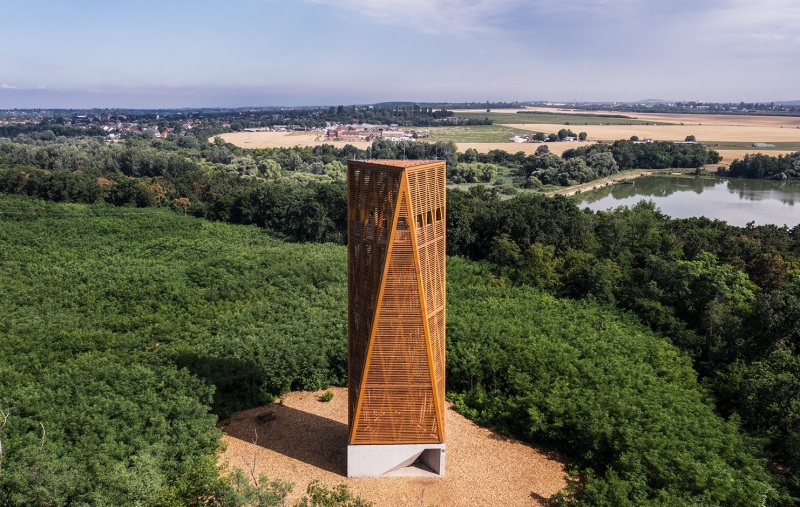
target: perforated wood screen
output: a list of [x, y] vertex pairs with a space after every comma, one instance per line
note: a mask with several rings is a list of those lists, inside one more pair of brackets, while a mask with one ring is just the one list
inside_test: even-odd
[[349, 419], [351, 444], [444, 443], [445, 347], [445, 161], [412, 161], [378, 160], [368, 162], [348, 160]]

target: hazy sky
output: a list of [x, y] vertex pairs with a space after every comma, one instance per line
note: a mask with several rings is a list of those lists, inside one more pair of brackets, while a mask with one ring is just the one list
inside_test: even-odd
[[569, 0], [160, 0], [115, 1], [87, 0], [0, 0], [0, 107], [190, 107], [348, 104], [400, 100], [414, 101], [637, 100], [770, 101], [800, 99], [800, 0]]

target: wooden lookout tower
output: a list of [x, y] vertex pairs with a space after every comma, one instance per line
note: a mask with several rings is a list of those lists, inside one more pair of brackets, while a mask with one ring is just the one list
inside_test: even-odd
[[348, 303], [349, 415], [348, 476], [444, 474], [445, 433], [444, 414], [445, 378], [445, 161], [372, 160], [368, 161], [348, 161]]

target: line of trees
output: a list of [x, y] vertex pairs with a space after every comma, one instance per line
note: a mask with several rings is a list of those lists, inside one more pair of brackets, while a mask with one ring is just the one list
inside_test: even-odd
[[669, 142], [636, 143], [629, 141], [621, 140], [609, 145], [601, 143], [565, 150], [560, 157], [550, 152], [546, 144], [541, 145], [532, 156], [521, 152], [513, 154], [500, 150], [494, 150], [482, 155], [472, 148], [457, 157], [461, 162], [478, 162], [507, 167], [518, 177], [518, 185], [529, 188], [537, 188], [544, 185], [571, 186], [615, 174], [619, 171], [634, 169], [698, 168], [708, 164], [720, 163], [721, 159], [720, 153], [700, 145], [680, 145]]
[[728, 169], [726, 174], [732, 177], [752, 179], [764, 179], [779, 180], [796, 179], [800, 178], [800, 151], [787, 155], [772, 156], [758, 153], [754, 154], [747, 154], [740, 160], [734, 160]]

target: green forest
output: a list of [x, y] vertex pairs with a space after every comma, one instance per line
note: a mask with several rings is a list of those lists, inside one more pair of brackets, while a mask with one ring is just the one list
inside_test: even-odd
[[[344, 384], [346, 369], [346, 258], [344, 161], [365, 154], [350, 148], [243, 150], [224, 143], [136, 139], [109, 145], [92, 139], [33, 135], [0, 142], [0, 480], [0, 505], [277, 505], [284, 485], [265, 481], [259, 492], [215, 461], [221, 437], [215, 423], [235, 411], [264, 404], [283, 392]], [[592, 214], [565, 198], [524, 192], [505, 200], [495, 187], [475, 186], [467, 192], [448, 190], [448, 395], [463, 414], [498, 431], [563, 453], [570, 462], [571, 486], [551, 500], [562, 505], [795, 505], [800, 494], [800, 327], [800, 228], [765, 226], [736, 227], [703, 218], [672, 220], [649, 203]], [[469, 163], [485, 175], [498, 162], [536, 179], [535, 155], [457, 153], [451, 143], [419, 144], [413, 158], [444, 157], [450, 170]], [[562, 164], [643, 164], [656, 152], [626, 142], [565, 154]], [[651, 160], [659, 164], [695, 164], [682, 152]], [[372, 157], [396, 158], [396, 145], [375, 144]], [[307, 504], [336, 495], [308, 491]], [[344, 495], [321, 506], [361, 502]]]

